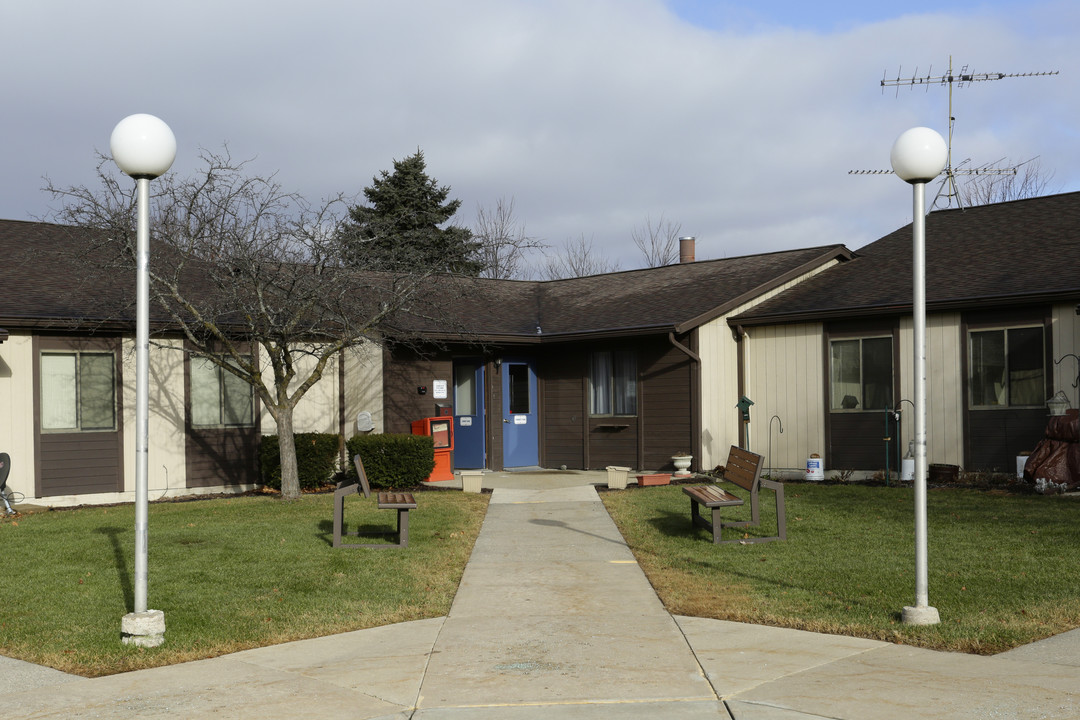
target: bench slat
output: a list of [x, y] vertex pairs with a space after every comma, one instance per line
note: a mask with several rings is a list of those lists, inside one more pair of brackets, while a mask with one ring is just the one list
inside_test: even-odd
[[379, 509], [415, 509], [417, 505], [411, 493], [385, 492], [378, 493], [378, 505]]
[[683, 492], [707, 507], [724, 506], [736, 506], [744, 504], [744, 500], [726, 491], [715, 486], [695, 486], [683, 488]]

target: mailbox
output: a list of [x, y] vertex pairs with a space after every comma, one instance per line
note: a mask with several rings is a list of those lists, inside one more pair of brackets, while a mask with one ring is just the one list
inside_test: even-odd
[[448, 417], [436, 417], [426, 418], [412, 422], [411, 426], [413, 435], [423, 435], [432, 436], [434, 449], [435, 468], [427, 480], [431, 482], [453, 480], [452, 463], [451, 455], [453, 448], [453, 416]]

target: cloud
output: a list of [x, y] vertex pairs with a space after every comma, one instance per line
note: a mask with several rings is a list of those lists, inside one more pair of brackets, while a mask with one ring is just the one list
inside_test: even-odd
[[0, 12], [0, 54], [8, 109], [0, 118], [5, 160], [1, 170], [0, 217], [29, 218], [46, 215], [50, 200], [39, 191], [43, 174], [64, 185], [92, 182], [95, 149], [105, 150], [112, 126], [130, 112], [153, 112], [171, 124], [181, 146], [174, 172], [191, 172], [199, 147], [217, 149], [227, 142], [235, 157], [253, 157], [253, 171], [276, 172], [283, 185], [314, 198], [359, 191], [394, 160], [423, 148], [430, 173], [463, 201], [462, 222], [471, 222], [476, 206], [512, 196], [530, 234], [556, 245], [582, 234], [625, 268], [638, 263], [629, 232], [646, 217], [663, 214], [697, 237], [699, 259], [837, 242], [857, 247], [910, 221], [909, 189], [892, 176], [848, 176], [848, 169], [887, 167], [890, 144], [905, 128], [922, 123], [947, 133], [948, 97], [945, 87], [881, 92], [882, 73], [944, 73], [949, 57], [979, 73], [1060, 69], [1061, 76], [977, 83], [954, 91], [955, 150], [976, 164], [1038, 155], [1061, 189], [1077, 189], [1077, 48], [1072, 35], [1080, 10], [1062, 3], [919, 14], [852, 22], [840, 14], [821, 28], [784, 27], [773, 23], [728, 28], [677, 16], [661, 2], [646, 0], [475, 2], [197, 2], [181, 3], [110, 2], [58, 3], [8, 3]]

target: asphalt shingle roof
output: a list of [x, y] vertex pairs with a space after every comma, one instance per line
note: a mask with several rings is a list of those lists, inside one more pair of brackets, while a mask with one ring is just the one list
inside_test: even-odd
[[[1080, 194], [1068, 193], [975, 207], [932, 212], [926, 218], [926, 295], [928, 311], [996, 305], [1058, 301], [1080, 298]], [[912, 225], [908, 225], [856, 251], [854, 260], [831, 268], [732, 320], [747, 325], [832, 317], [911, 312], [913, 277]]]
[[[841, 244], [553, 281], [511, 281], [470, 278], [436, 278], [431, 292], [445, 299], [446, 307], [430, 312], [417, 312], [406, 324], [425, 333], [470, 333], [481, 337], [525, 340], [570, 338], [584, 334], [682, 331], [726, 311], [796, 275], [835, 259], [847, 260], [851, 254]], [[103, 268], [102, 257], [88, 257], [108, 246], [90, 242], [85, 230], [46, 223], [0, 220], [0, 256], [5, 257], [3, 292], [0, 296], [0, 327], [41, 326], [66, 327], [96, 323], [115, 327], [133, 324], [134, 276]], [[152, 321], [167, 321], [156, 304], [152, 304]], [[162, 259], [152, 253], [151, 264]]]
[[[800, 273], [834, 259], [848, 259], [851, 254], [839, 244], [805, 249], [675, 265], [553, 281], [507, 281], [476, 279], [459, 280], [454, 296], [460, 304], [454, 315], [468, 331], [487, 337], [509, 336], [554, 339], [597, 333], [628, 333], [650, 331], [681, 331], [712, 318]], [[425, 329], [434, 332], [439, 328], [433, 325]]]

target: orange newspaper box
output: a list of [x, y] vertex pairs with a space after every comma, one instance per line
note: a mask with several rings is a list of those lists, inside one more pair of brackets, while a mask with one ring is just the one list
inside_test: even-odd
[[425, 418], [411, 423], [412, 433], [416, 435], [425, 435], [433, 437], [435, 467], [427, 481], [432, 482], [453, 480], [452, 464], [453, 436], [453, 416]]

